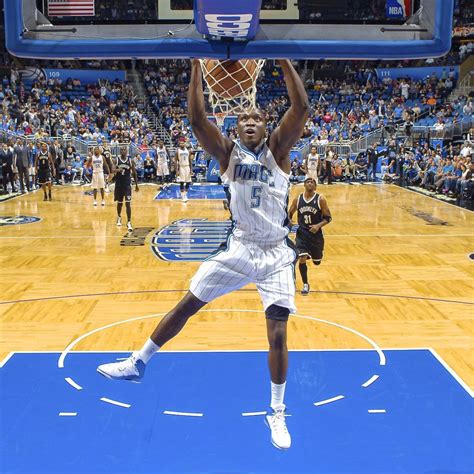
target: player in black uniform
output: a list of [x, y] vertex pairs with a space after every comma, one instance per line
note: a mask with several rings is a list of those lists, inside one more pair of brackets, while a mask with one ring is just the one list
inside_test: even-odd
[[127, 217], [127, 230], [132, 232], [133, 228], [131, 222], [131, 197], [132, 193], [131, 184], [132, 184], [131, 179], [132, 174], [135, 181], [135, 191], [139, 191], [137, 174], [133, 160], [128, 155], [126, 147], [122, 147], [118, 157], [116, 166], [114, 170], [115, 174], [115, 182], [114, 199], [117, 203], [117, 226], [121, 227], [121, 213], [123, 205], [123, 201], [125, 198], [125, 202]]
[[[51, 172], [55, 177], [55, 167], [50, 153], [46, 142], [41, 142], [40, 149], [39, 153], [36, 156], [35, 165], [37, 177], [38, 184], [40, 184], [43, 190], [44, 194], [44, 201], [52, 200], [51, 187], [52, 189], [52, 179]], [[48, 195], [46, 190], [48, 187]]]
[[304, 183], [304, 193], [295, 198], [292, 203], [289, 210], [289, 214], [290, 220], [296, 211], [298, 218], [298, 228], [296, 234], [296, 245], [299, 255], [299, 268], [303, 282], [302, 296], [309, 293], [310, 287], [308, 282], [306, 262], [308, 258], [312, 260], [315, 265], [319, 265], [323, 259], [324, 241], [322, 227], [330, 223], [332, 219], [330, 211], [325, 197], [321, 194], [316, 193], [317, 182], [309, 176]]
[[[105, 146], [102, 149], [102, 154], [107, 165], [110, 173], [112, 173], [113, 167], [113, 161], [111, 152], [109, 148]], [[105, 190], [108, 194], [110, 192], [109, 187], [109, 180], [113, 177], [111, 176], [105, 175]]]

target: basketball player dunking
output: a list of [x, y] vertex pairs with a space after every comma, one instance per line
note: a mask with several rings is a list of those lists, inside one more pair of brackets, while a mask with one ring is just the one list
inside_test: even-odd
[[189, 119], [194, 133], [205, 151], [218, 159], [221, 173], [229, 185], [230, 205], [234, 226], [226, 245], [212, 257], [203, 263], [191, 281], [190, 290], [180, 302], [160, 322], [144, 346], [124, 361], [99, 366], [97, 370], [103, 375], [111, 379], [137, 381], [143, 377], [146, 365], [154, 353], [180, 332], [190, 317], [214, 299], [253, 282], [259, 291], [265, 311], [269, 351], [268, 359], [271, 378], [271, 413], [265, 417], [271, 430], [271, 441], [277, 448], [288, 449], [292, 442], [286, 426], [284, 396], [288, 363], [287, 336], [287, 323], [290, 312], [294, 312], [295, 283], [293, 275], [296, 252], [289, 244], [288, 233], [287, 199], [289, 191], [290, 162], [289, 153], [302, 134], [309, 110], [308, 99], [302, 82], [289, 60], [280, 60], [291, 104], [278, 126], [266, 141], [266, 120], [264, 112], [258, 109], [245, 110], [239, 115], [237, 125], [238, 140], [234, 142], [221, 134], [217, 126], [207, 119], [202, 83], [202, 75], [199, 61], [194, 59], [188, 95]]
[[292, 218], [295, 212], [297, 212], [298, 222], [298, 228], [296, 234], [296, 245], [299, 255], [299, 268], [303, 283], [302, 295], [308, 295], [310, 288], [307, 273], [307, 259], [311, 259], [315, 265], [320, 265], [323, 257], [324, 241], [322, 227], [330, 223], [332, 219], [330, 211], [325, 197], [321, 194], [316, 193], [317, 181], [312, 177], [306, 177], [304, 184], [304, 192], [294, 199], [289, 210], [289, 217]]

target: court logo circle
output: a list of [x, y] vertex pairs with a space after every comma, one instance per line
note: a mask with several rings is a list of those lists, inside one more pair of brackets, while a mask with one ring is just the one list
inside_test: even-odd
[[41, 221], [41, 218], [34, 216], [25, 216], [22, 215], [18, 216], [0, 216], [0, 226], [17, 225], [28, 224], [37, 222]]

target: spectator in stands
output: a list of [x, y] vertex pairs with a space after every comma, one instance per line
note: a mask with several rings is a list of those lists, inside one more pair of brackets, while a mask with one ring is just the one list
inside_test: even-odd
[[367, 155], [362, 152], [357, 155], [357, 156], [355, 160], [355, 169], [356, 175], [360, 181], [360, 179], [367, 180], [368, 178], [368, 166]]
[[156, 175], [156, 170], [154, 161], [151, 157], [149, 153], [147, 153], [145, 157], [143, 168], [144, 174], [144, 178], [145, 182], [150, 182], [154, 180]]
[[473, 199], [474, 183], [473, 179], [474, 175], [474, 163], [471, 162], [468, 167], [466, 167], [461, 177], [456, 184], [455, 194], [458, 198], [467, 199]]
[[343, 159], [342, 163], [344, 174], [344, 179], [350, 181], [354, 180], [356, 177], [356, 167], [354, 161], [349, 154]]
[[140, 153], [135, 154], [135, 155], [133, 159], [135, 167], [139, 181], [142, 181], [144, 177], [144, 162], [143, 158]]
[[434, 183], [433, 187], [436, 192], [441, 192], [441, 191], [446, 180], [453, 178], [455, 175], [453, 162], [451, 158], [449, 158], [442, 162], [441, 172], [435, 175]]

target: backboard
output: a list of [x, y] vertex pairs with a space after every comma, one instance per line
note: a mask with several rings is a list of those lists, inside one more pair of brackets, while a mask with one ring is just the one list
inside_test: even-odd
[[[220, 0], [147, 0], [136, 1], [79, 0], [73, 4], [90, 5], [78, 12], [66, 6], [70, 0], [18, 0], [5, 2], [6, 46], [12, 54], [23, 57], [64, 59], [117, 58], [188, 58], [192, 57], [226, 59], [251, 58], [277, 59], [282, 58], [305, 59], [397, 59], [434, 57], [446, 54], [451, 46], [453, 0], [299, 0], [240, 0], [236, 2], [224, 2]], [[116, 9], [113, 5], [122, 2], [124, 7]]]

